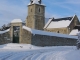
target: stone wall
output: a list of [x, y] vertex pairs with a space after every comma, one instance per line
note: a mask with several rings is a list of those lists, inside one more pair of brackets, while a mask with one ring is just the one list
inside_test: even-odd
[[76, 45], [77, 39], [67, 38], [66, 38], [62, 37], [64, 38], [60, 37], [53, 36], [41, 35], [36, 34], [34, 35], [33, 35], [31, 43], [32, 45], [41, 46], [71, 46]]
[[65, 28], [52, 28], [44, 29], [45, 31], [52, 32], [60, 33], [65, 34], [69, 34], [70, 32], [67, 27]]
[[10, 33], [9, 32], [5, 32], [7, 33], [0, 34], [0, 45], [3, 44], [12, 43], [10, 36]]
[[21, 43], [28, 44], [32, 44], [31, 43], [32, 34], [28, 31], [24, 29], [22, 29], [22, 33], [20, 38], [21, 38], [20, 44]]
[[[22, 29], [22, 33], [20, 38], [21, 38], [20, 44], [21, 43], [26, 44], [30, 44], [38, 46], [76, 46], [77, 40], [76, 38], [72, 38], [62, 37], [55, 36], [45, 35], [41, 34], [43, 35], [39, 34], [31, 33], [35, 31], [31, 31], [31, 32], [25, 29]], [[64, 35], [67, 36], [69, 35]], [[39, 32], [38, 30], [37, 32]], [[53, 32], [53, 34], [54, 34], [54, 33]], [[60, 35], [60, 34], [59, 33], [59, 35]]]

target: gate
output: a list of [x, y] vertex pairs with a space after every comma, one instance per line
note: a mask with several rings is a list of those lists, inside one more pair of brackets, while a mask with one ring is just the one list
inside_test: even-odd
[[13, 26], [13, 43], [19, 43], [19, 39], [20, 27], [18, 26]]

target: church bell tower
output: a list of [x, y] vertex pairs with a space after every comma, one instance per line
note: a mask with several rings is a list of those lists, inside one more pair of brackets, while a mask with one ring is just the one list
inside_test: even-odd
[[26, 21], [26, 26], [30, 28], [39, 30], [43, 30], [43, 28], [45, 24], [45, 6], [43, 5], [41, 0], [30, 0], [30, 3], [28, 5], [28, 15]]

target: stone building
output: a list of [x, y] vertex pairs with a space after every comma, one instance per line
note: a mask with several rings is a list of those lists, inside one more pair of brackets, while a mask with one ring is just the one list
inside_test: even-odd
[[79, 25], [79, 20], [77, 16], [75, 15], [71, 17], [60, 18], [56, 19], [55, 18], [49, 19], [49, 20], [45, 26], [44, 29], [46, 31], [59, 33], [66, 34], [70, 34], [70, 33], [74, 28], [76, 25]]
[[10, 33], [10, 29], [4, 31], [0, 31], [0, 46], [2, 44], [11, 43], [12, 41], [11, 40]]
[[[8, 32], [7, 30], [7, 34], [5, 31], [4, 34], [0, 34], [0, 36], [1, 38], [5, 36], [11, 40], [9, 40], [4, 43], [12, 43], [10, 42], [15, 43], [30, 44], [40, 46], [62, 46], [67, 45], [71, 46], [72, 45], [76, 45], [76, 44], [78, 37], [79, 36], [73, 36], [69, 35], [74, 29], [76, 25], [79, 25], [79, 20], [77, 16], [75, 15], [71, 17], [60, 18], [56, 19], [55, 18], [49, 19], [49, 20], [45, 26], [45, 5], [43, 5], [41, 0], [30, 0], [30, 3], [28, 5], [28, 15], [26, 19], [26, 21], [24, 24], [21, 19], [15, 19], [12, 21], [11, 22], [11, 26]], [[2, 39], [1, 41], [0, 39], [0, 45], [1, 43]], [[5, 40], [4, 38], [3, 45]], [[8, 34], [8, 36], [5, 35]]]
[[27, 26], [34, 29], [43, 30], [44, 24], [45, 26], [45, 6], [43, 5], [42, 4], [41, 0], [40, 1], [36, 0], [31, 0], [31, 1], [28, 5], [28, 15], [26, 21], [26, 26]]

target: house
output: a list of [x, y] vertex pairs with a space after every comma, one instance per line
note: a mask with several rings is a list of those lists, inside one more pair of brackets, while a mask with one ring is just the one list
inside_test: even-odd
[[70, 34], [70, 33], [74, 28], [76, 25], [79, 25], [79, 20], [77, 16], [78, 15], [75, 15], [71, 17], [60, 18], [54, 19], [56, 18], [49, 19], [49, 20], [45, 26], [44, 27], [45, 32], [46, 31], [59, 33], [66, 34]]

